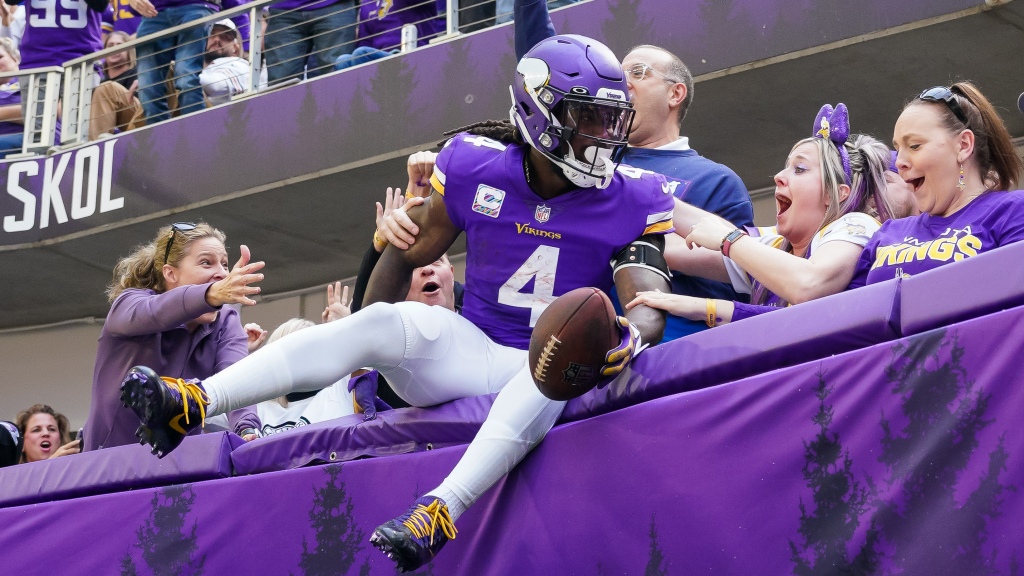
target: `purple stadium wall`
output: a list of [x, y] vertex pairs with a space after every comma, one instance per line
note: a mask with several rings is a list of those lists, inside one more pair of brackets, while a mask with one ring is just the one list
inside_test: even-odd
[[[593, 418], [558, 426], [527, 460], [460, 520], [460, 536], [421, 574], [833, 574], [851, 570], [882, 574], [1014, 574], [1024, 553], [1024, 459], [1024, 431], [1019, 424], [1024, 391], [1017, 362], [1024, 352], [1024, 309], [1016, 308], [902, 339], [706, 389], [669, 396]], [[412, 499], [440, 481], [462, 452], [461, 446], [441, 450], [0, 509], [0, 541], [5, 571], [15, 574], [391, 574], [392, 565], [365, 542], [375, 525], [401, 512]]]

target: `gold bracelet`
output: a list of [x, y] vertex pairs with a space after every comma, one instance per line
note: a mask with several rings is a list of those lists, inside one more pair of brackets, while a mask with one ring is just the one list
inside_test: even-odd
[[706, 323], [709, 328], [714, 328], [717, 324], [717, 304], [715, 300], [708, 298], [706, 301]]
[[373, 241], [375, 245], [382, 246], [386, 246], [388, 243], [388, 241], [380, 237], [376, 229], [373, 235]]

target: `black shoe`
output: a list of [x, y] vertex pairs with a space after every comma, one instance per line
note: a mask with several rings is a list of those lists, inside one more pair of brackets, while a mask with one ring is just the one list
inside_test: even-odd
[[446, 504], [441, 498], [425, 496], [418, 499], [405, 514], [378, 527], [370, 538], [370, 543], [386, 554], [397, 563], [398, 572], [413, 571], [432, 560], [449, 539], [454, 539], [457, 533]]
[[199, 381], [160, 377], [152, 370], [144, 366], [137, 366], [129, 370], [121, 385], [121, 402], [139, 417], [141, 424], [135, 435], [142, 444], [152, 445], [154, 454], [161, 458], [178, 446], [186, 435], [194, 429], [203, 425], [205, 418], [205, 408], [209, 401]]

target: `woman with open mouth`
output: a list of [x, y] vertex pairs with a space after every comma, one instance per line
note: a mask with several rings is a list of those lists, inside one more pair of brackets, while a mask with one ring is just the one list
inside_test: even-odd
[[711, 327], [840, 292], [853, 278], [861, 250], [884, 220], [909, 215], [907, 202], [895, 202], [888, 197], [886, 175], [890, 162], [890, 150], [877, 139], [864, 135], [850, 135], [848, 111], [841, 103], [835, 109], [825, 104], [815, 118], [811, 137], [799, 141], [793, 147], [782, 170], [775, 175], [777, 224], [774, 228], [740, 229], [718, 217], [677, 202], [675, 217], [676, 232], [686, 240], [670, 243], [665, 256], [671, 268], [684, 273], [732, 283], [737, 292], [751, 295], [751, 304], [655, 292], [641, 292], [626, 308], [643, 303], [692, 320], [703, 320]]
[[1008, 130], [990, 102], [972, 83], [962, 82], [948, 87], [940, 86], [926, 90], [904, 107], [894, 129], [894, 145], [897, 151], [896, 166], [902, 179], [910, 185], [921, 215], [885, 223], [865, 248], [851, 287], [915, 275], [950, 262], [958, 261], [998, 247], [1024, 239], [1024, 191], [1014, 189], [1019, 186], [1024, 167], [1014, 148]]
[[16, 420], [17, 426], [23, 439], [23, 450], [21, 458], [22, 463], [34, 462], [80, 452], [79, 440], [69, 441], [69, 430], [70, 424], [68, 418], [47, 405], [37, 404], [19, 414]]

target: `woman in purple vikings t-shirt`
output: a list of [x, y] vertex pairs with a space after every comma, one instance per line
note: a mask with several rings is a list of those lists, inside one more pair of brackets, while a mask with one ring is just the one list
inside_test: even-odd
[[1024, 238], [1024, 190], [1008, 191], [1018, 187], [1024, 169], [1005, 126], [989, 101], [971, 83], [961, 82], [948, 87], [936, 87], [925, 91], [905, 107], [895, 126], [894, 142], [897, 152], [896, 164], [901, 177], [911, 185], [921, 215], [886, 223], [864, 248], [851, 288], [917, 274], [951, 262], [955, 262]]
[[[92, 402], [84, 433], [87, 450], [135, 443], [139, 418], [119, 401], [121, 377], [134, 365], [145, 364], [173, 378], [206, 378], [247, 356], [247, 337], [236, 310], [224, 304], [256, 304], [249, 297], [260, 289], [249, 285], [262, 280], [263, 262], [249, 263], [249, 250], [242, 245], [240, 261], [229, 271], [224, 234], [206, 224], [178, 223], [162, 227], [153, 241], [140, 246], [117, 264], [108, 294], [112, 304], [100, 336], [94, 375]], [[245, 437], [261, 427], [251, 407], [229, 413], [229, 422], [236, 433]]]
[[[777, 227], [746, 232], [713, 215], [702, 215], [691, 207], [677, 208], [676, 233], [686, 234], [686, 241], [696, 246], [692, 251], [680, 246], [666, 251], [666, 259], [674, 270], [730, 282], [738, 293], [751, 294], [752, 304], [663, 293], [640, 293], [626, 308], [643, 303], [692, 320], [704, 321], [711, 327], [839, 292], [850, 282], [862, 249], [883, 220], [910, 213], [910, 200], [901, 202], [888, 194], [886, 175], [891, 158], [888, 148], [876, 139], [865, 135], [849, 135], [849, 120], [842, 103], [835, 110], [826, 105], [815, 119], [813, 136], [797, 142], [788, 157], [785, 168], [776, 175]], [[696, 223], [680, 225], [680, 217]]]

